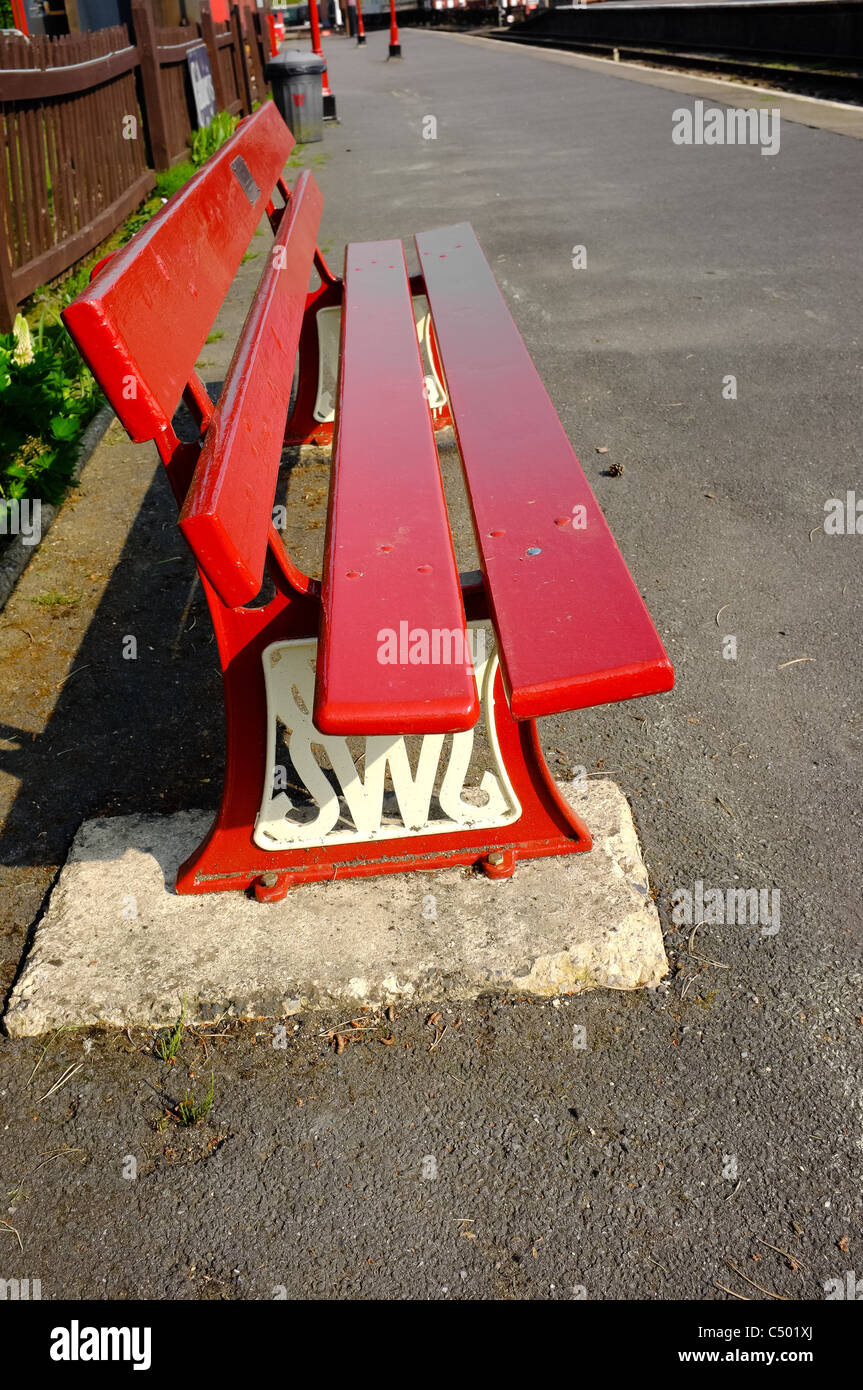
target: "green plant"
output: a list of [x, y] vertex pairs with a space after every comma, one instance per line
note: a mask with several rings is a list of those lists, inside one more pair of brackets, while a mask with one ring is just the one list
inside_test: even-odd
[[197, 166], [190, 160], [186, 160], [161, 173], [156, 175], [155, 195], [160, 199], [170, 198], [175, 193], [197, 172]]
[[[101, 403], [100, 391], [62, 325], [57, 311], [44, 306], [33, 334], [26, 320], [19, 313], [12, 333], [0, 336], [0, 496], [10, 499], [37, 496], [51, 504], [60, 500], [73, 474], [80, 436]], [[66, 303], [74, 295], [67, 291]]]
[[191, 141], [191, 153], [192, 163], [197, 167], [203, 165], [233, 134], [238, 123], [238, 118], [226, 112], [219, 112], [207, 126], [195, 131]]
[[59, 591], [51, 590], [30, 599], [33, 604], [46, 608], [56, 608], [73, 606], [80, 602], [80, 594], [65, 594]]
[[176, 1108], [176, 1117], [181, 1126], [190, 1126], [196, 1124], [208, 1114], [212, 1107], [214, 1095], [214, 1073], [211, 1072], [210, 1083], [207, 1093], [200, 1102], [196, 1102], [193, 1096], [188, 1093]]
[[181, 1013], [173, 1029], [165, 1030], [157, 1039], [154, 1046], [155, 1053], [165, 1062], [172, 1061], [176, 1058], [181, 1045], [186, 1011], [186, 1001], [184, 996], [182, 1003]]

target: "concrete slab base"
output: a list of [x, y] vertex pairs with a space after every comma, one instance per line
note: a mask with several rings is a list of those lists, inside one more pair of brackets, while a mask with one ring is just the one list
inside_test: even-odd
[[599, 987], [630, 989], [658, 983], [667, 968], [660, 927], [628, 802], [612, 780], [560, 785], [594, 835], [594, 849], [586, 854], [522, 862], [512, 879], [495, 882], [461, 869], [299, 887], [280, 903], [261, 905], [239, 893], [178, 897], [173, 891], [174, 872], [207, 830], [211, 813], [191, 812], [165, 817], [137, 816], [87, 821], [77, 835], [12, 996], [4, 1023], [10, 1035], [37, 1035], [62, 1025], [162, 1026], [176, 1019], [183, 996], [189, 1022], [230, 1014], [246, 1017], [283, 1016], [303, 1010], [395, 1002], [465, 1000], [490, 992], [549, 998]]

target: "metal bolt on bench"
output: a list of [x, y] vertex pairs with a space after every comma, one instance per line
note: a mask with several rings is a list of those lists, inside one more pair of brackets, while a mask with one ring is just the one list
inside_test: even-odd
[[[252, 888], [261, 901], [276, 900], [297, 883], [460, 865], [478, 865], [491, 878], [509, 877], [520, 859], [586, 851], [591, 833], [560, 795], [542, 758], [535, 717], [666, 691], [674, 682], [670, 662], [468, 223], [417, 235], [420, 274], [409, 277], [400, 241], [348, 245], [343, 278], [332, 274], [316, 244], [324, 200], [309, 171], [289, 191], [281, 173], [295, 141], [271, 103], [241, 123], [236, 133], [128, 244], [98, 266], [90, 285], [64, 312], [65, 323], [134, 442], [155, 441], [179, 507], [181, 529], [195, 556], [218, 642], [226, 706], [226, 771], [221, 805], [212, 830], [178, 872], [179, 894]], [[273, 524], [272, 510], [283, 444], [331, 441], [333, 453], [324, 574], [319, 582], [297, 569]], [[193, 368], [258, 222], [267, 213], [276, 238], [215, 407]], [[433, 431], [451, 423], [457, 433], [482, 570], [461, 576], [456, 568]], [[483, 714], [491, 757], [476, 786], [466, 785], [476, 725]], [[171, 422], [182, 397], [198, 424], [199, 439], [182, 443]], [[482, 652], [477, 625], [491, 621], [496, 646]], [[266, 575], [274, 593], [255, 607]], [[289, 412], [296, 358], [300, 357], [296, 398]], [[312, 266], [320, 283], [308, 290]]]

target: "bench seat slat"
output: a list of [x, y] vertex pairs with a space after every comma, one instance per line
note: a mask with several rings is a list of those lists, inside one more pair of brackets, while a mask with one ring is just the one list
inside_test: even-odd
[[180, 515], [179, 526], [205, 573], [225, 603], [233, 607], [249, 602], [260, 591], [295, 361], [323, 204], [322, 194], [309, 171], [300, 176], [279, 230], [236, 348]]
[[[466, 659], [465, 617], [423, 376], [409, 284], [401, 242], [353, 244], [347, 248], [340, 374], [322, 596], [322, 609], [314, 719], [320, 731], [333, 734], [406, 734], [465, 730], [476, 724], [480, 708], [472, 667]], [[411, 635], [426, 633], [426, 659], [412, 664], [409, 658]], [[435, 662], [431, 647], [435, 633], [455, 634], [453, 642]], [[382, 633], [395, 634], [396, 645], [382, 648]], [[423, 658], [422, 635], [415, 636], [414, 656]]]
[[515, 718], [529, 718], [664, 691], [674, 683], [671, 664], [468, 222], [417, 235], [416, 241], [462, 457], [489, 603], [501, 650], [507, 692]]

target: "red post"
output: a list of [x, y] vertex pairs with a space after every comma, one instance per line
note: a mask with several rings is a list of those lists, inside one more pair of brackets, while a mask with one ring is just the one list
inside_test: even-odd
[[[321, 43], [321, 36], [319, 18], [317, 6], [318, 0], [309, 0], [309, 9], [312, 49], [316, 56], [324, 59]], [[327, 69], [325, 61], [324, 70], [322, 76], [323, 114], [324, 120], [336, 120], [336, 115], [335, 97], [329, 86]]]
[[11, 0], [12, 13], [14, 26], [24, 34], [29, 36], [29, 29], [25, 4], [23, 0]]
[[275, 20], [271, 12], [267, 12], [266, 16], [269, 38], [270, 56], [274, 58], [279, 55], [279, 45], [276, 33]]
[[313, 52], [318, 56], [323, 57], [318, 9], [318, 0], [309, 0], [309, 11], [311, 34], [311, 44]]
[[357, 22], [357, 45], [364, 45], [366, 40], [362, 14], [362, 0], [356, 0]]
[[396, 18], [395, 0], [390, 0], [390, 13], [391, 17], [390, 32], [389, 58], [402, 57]]

